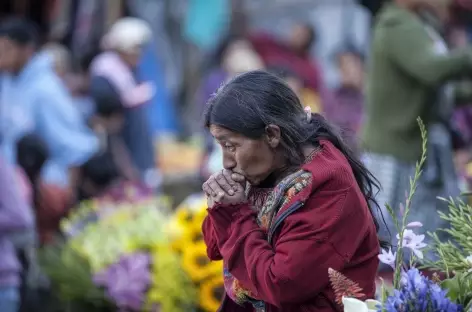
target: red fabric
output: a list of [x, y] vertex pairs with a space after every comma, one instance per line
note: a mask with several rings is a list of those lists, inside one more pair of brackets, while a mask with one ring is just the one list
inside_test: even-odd
[[37, 207], [37, 223], [41, 245], [50, 243], [58, 232], [61, 219], [66, 216], [71, 204], [73, 196], [69, 190], [51, 184], [41, 183], [39, 187], [39, 195]]
[[255, 50], [263, 60], [266, 66], [284, 66], [291, 70], [303, 80], [305, 86], [316, 91], [319, 91], [321, 87], [321, 76], [319, 66], [311, 59], [309, 55], [302, 56], [298, 55], [287, 46], [279, 42], [269, 35], [265, 34], [258, 34], [249, 38]]
[[[340, 307], [334, 303], [334, 292], [328, 280], [328, 269], [333, 268], [359, 284], [368, 298], [374, 298], [376, 273], [378, 265], [379, 246], [375, 227], [366, 203], [346, 159], [330, 142], [322, 141], [322, 150], [303, 168], [313, 173], [313, 183], [294, 197], [293, 202], [300, 200], [305, 202], [304, 206], [288, 216], [276, 232], [272, 244], [269, 244], [263, 231], [256, 222], [256, 213], [246, 204], [227, 206], [218, 205], [208, 211], [208, 215], [203, 225], [203, 232], [209, 258], [213, 260], [225, 259], [229, 272], [258, 298], [266, 302], [268, 312], [293, 312], [308, 311], [317, 312], [340, 311]], [[226, 297], [222, 312], [245, 312], [253, 311], [252, 307], [241, 307]], [[283, 214], [287, 210], [283, 209], [277, 215]]]

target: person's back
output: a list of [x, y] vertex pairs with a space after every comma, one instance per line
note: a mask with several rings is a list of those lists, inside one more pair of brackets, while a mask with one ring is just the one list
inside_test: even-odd
[[390, 155], [402, 161], [409, 162], [414, 162], [420, 157], [421, 149], [421, 136], [416, 119], [420, 117], [427, 126], [433, 122], [438, 121], [437, 110], [433, 109], [436, 102], [439, 89], [447, 80], [468, 72], [472, 69], [472, 53], [468, 51], [456, 51], [447, 53], [447, 47], [441, 47], [440, 40], [427, 27], [416, 14], [397, 4], [388, 4], [381, 12], [375, 25], [370, 67], [368, 75], [366, 102], [366, 121], [363, 131], [363, 137], [364, 147], [370, 152], [385, 155]]

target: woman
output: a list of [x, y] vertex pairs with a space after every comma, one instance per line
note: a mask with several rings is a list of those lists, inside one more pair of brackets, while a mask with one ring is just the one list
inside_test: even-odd
[[221, 311], [242, 311], [288, 312], [311, 311], [324, 312], [341, 310], [335, 303], [335, 295], [328, 280], [328, 269], [333, 268], [359, 284], [367, 298], [374, 297], [376, 272], [378, 265], [379, 240], [376, 233], [378, 225], [367, 203], [372, 200], [374, 183], [372, 176], [333, 131], [321, 116], [305, 112], [297, 96], [281, 79], [262, 71], [254, 71], [238, 76], [222, 87], [209, 102], [205, 116], [206, 125], [223, 149], [224, 170], [211, 176], [202, 186], [208, 198], [208, 214], [203, 225], [203, 233], [209, 258], [213, 260], [223, 260], [226, 294]]
[[124, 114], [125, 120], [122, 134], [123, 140], [130, 153], [131, 160], [138, 170], [142, 180], [148, 184], [157, 187], [160, 182], [160, 176], [156, 168], [153, 140], [149, 122], [147, 105], [154, 95], [154, 86], [149, 82], [138, 82], [135, 72], [141, 58], [143, 46], [147, 44], [151, 38], [152, 34], [148, 24], [138, 18], [127, 17], [117, 21], [103, 38], [103, 47], [107, 50], [99, 55], [92, 61], [90, 68], [91, 78], [100, 77], [106, 78], [118, 93], [122, 104], [125, 108]]
[[324, 98], [331, 100], [324, 103], [323, 112], [326, 118], [342, 130], [344, 140], [354, 152], [359, 153], [358, 140], [358, 135], [363, 121], [364, 105], [364, 58], [362, 52], [352, 45], [348, 45], [336, 53], [336, 60], [340, 76], [340, 85]]

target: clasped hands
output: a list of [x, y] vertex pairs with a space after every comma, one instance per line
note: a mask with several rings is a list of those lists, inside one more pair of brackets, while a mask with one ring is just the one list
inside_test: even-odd
[[225, 169], [214, 174], [203, 184], [202, 188], [207, 197], [208, 205], [209, 209], [213, 207], [215, 203], [226, 204], [236, 204], [245, 202], [247, 200], [245, 191], [246, 179], [240, 174], [235, 173]]

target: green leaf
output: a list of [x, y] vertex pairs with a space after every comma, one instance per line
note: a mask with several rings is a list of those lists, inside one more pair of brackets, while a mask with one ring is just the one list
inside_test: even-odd
[[458, 279], [454, 277], [455, 278], [447, 279], [441, 282], [441, 287], [448, 290], [448, 297], [453, 301], [457, 301], [460, 296], [461, 292], [461, 291]]
[[90, 267], [85, 259], [84, 259], [70, 247], [62, 242], [59, 242], [58, 244], [46, 247], [40, 251], [39, 256], [40, 263], [43, 270], [48, 276], [51, 281], [53, 289], [57, 291], [58, 298], [64, 302], [72, 302], [77, 301], [99, 306], [104, 306], [108, 305], [104, 292], [93, 283], [92, 278], [92, 273]]

